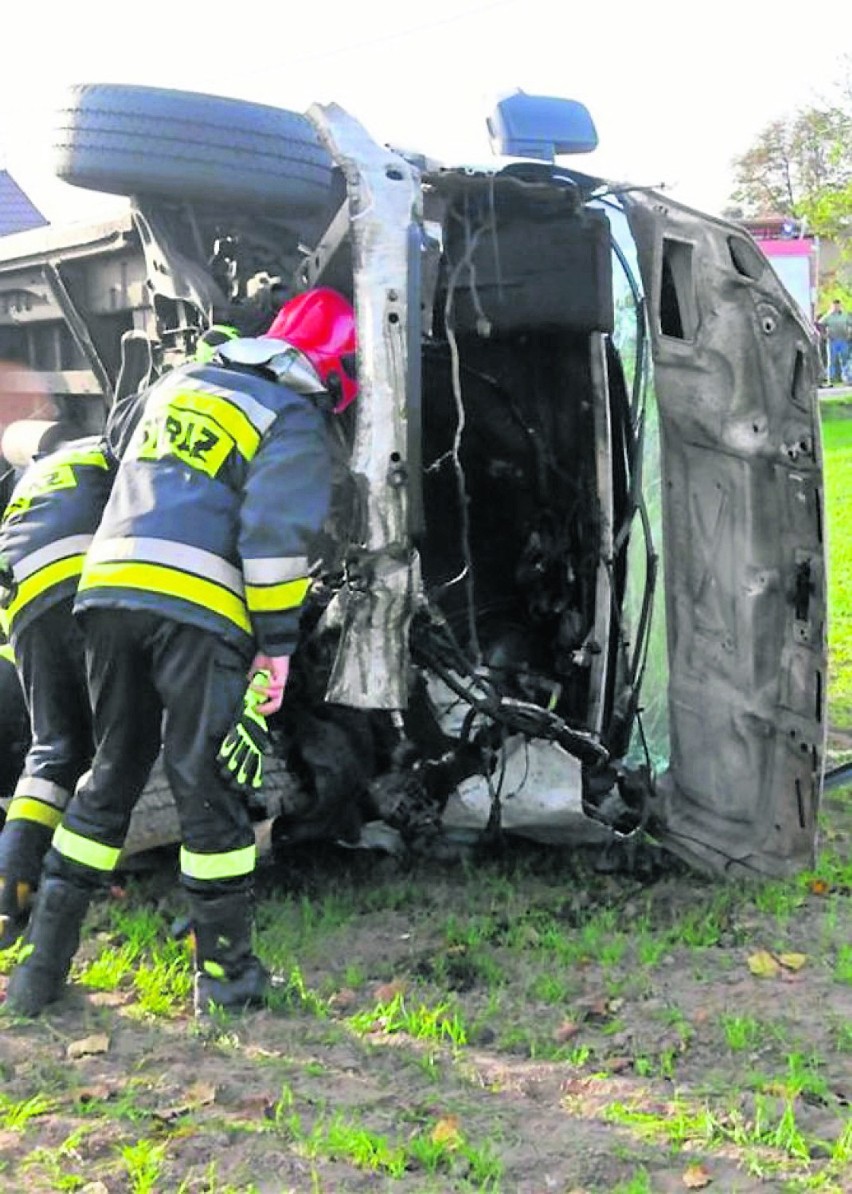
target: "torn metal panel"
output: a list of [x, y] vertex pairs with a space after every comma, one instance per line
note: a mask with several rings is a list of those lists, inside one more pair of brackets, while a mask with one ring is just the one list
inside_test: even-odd
[[612, 841], [613, 833], [585, 815], [582, 799], [582, 767], [579, 760], [557, 745], [515, 736], [506, 743], [503, 769], [491, 777], [474, 775], [461, 782], [450, 796], [442, 816], [443, 827], [450, 832], [483, 831], [491, 819], [495, 799], [499, 799], [499, 824], [502, 830], [545, 843], [597, 844]]
[[816, 346], [794, 303], [744, 232], [734, 225], [704, 217], [652, 193], [634, 192], [623, 199], [636, 240], [649, 309], [661, 427], [672, 756], [670, 771], [661, 778], [663, 832], [668, 845], [711, 868], [784, 874], [812, 861], [825, 732], [826, 598]]
[[351, 470], [365, 493], [364, 522], [353, 554], [372, 579], [369, 591], [351, 582], [341, 597], [346, 607], [340, 645], [328, 689], [328, 700], [363, 708], [403, 709], [408, 703], [409, 670], [407, 631], [418, 574], [412, 563], [409, 518], [410, 459], [407, 397], [413, 364], [419, 357], [419, 229], [422, 206], [418, 173], [407, 161], [374, 143], [361, 125], [337, 105], [314, 105], [308, 113], [335, 162], [342, 168], [346, 181], [351, 225], [354, 297], [358, 326], [359, 362], [359, 395]]

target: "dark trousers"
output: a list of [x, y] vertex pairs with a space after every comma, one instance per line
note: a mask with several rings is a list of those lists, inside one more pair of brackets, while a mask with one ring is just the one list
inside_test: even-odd
[[[250, 873], [228, 872], [229, 856], [254, 847], [254, 833], [245, 803], [221, 780], [216, 761], [219, 745], [242, 703], [250, 657], [206, 631], [146, 612], [111, 609], [89, 610], [79, 616], [86, 642], [86, 661], [93, 712], [96, 748], [90, 774], [83, 779], [70, 803], [46, 863], [46, 870], [86, 885], [98, 885], [108, 876], [110, 849], [122, 848], [132, 812], [162, 745], [164, 766], [177, 805], [182, 837], [182, 880], [187, 888], [206, 894], [252, 884]], [[195, 868], [184, 861], [187, 850], [190, 858], [209, 857], [210, 865]], [[75, 847], [67, 850], [61, 843], [63, 829], [74, 835]], [[87, 842], [108, 850], [87, 852]]]
[[[28, 710], [25, 703], [23, 690], [16, 664], [4, 654], [0, 654], [0, 801], [6, 802], [11, 796], [22, 771], [31, 740], [31, 733]], [[0, 811], [0, 826], [6, 812]]]
[[56, 603], [38, 616], [14, 637], [14, 652], [31, 723], [31, 743], [24, 765], [24, 775], [56, 784], [70, 793], [91, 761], [93, 749], [92, 723], [84, 660], [84, 642], [80, 628], [72, 614], [72, 597]]
[[0, 877], [6, 881], [5, 910], [10, 912], [11, 885], [22, 882], [33, 888], [37, 885], [43, 859], [54, 830], [78, 780], [90, 764], [93, 751], [92, 722], [85, 670], [83, 636], [72, 614], [72, 598], [66, 598], [46, 609], [14, 636], [15, 659], [30, 720], [30, 744], [0, 836]]

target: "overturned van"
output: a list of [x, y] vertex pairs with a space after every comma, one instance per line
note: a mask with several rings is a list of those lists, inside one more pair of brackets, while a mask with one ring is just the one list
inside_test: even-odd
[[[147, 88], [93, 85], [74, 89], [60, 118], [56, 170], [69, 182], [131, 197], [127, 212], [89, 232], [42, 230], [0, 240], [0, 355], [48, 376], [54, 437], [98, 426], [108, 405], [186, 357], [205, 327], [226, 321], [249, 335], [266, 329], [280, 301], [310, 286], [331, 286], [355, 301], [359, 334], [359, 398], [341, 424], [349, 466], [276, 741], [283, 768], [264, 799], [280, 842], [327, 836], [357, 845], [383, 825], [413, 845], [506, 832], [559, 843], [649, 835], [695, 865], [718, 872], [786, 874], [810, 863], [814, 853], [825, 738], [826, 592], [816, 348], [794, 304], [747, 232], [655, 193], [571, 170], [562, 159], [595, 146], [594, 125], [580, 104], [519, 95], [502, 102], [488, 124], [496, 147], [512, 159], [493, 169], [448, 166], [376, 143], [358, 121], [336, 105], [316, 106], [303, 115], [244, 102]], [[56, 368], [31, 349], [51, 344]], [[3, 443], [27, 436], [14, 424]]]

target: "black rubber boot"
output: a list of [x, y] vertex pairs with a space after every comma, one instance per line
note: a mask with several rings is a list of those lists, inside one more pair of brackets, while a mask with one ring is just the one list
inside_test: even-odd
[[51, 842], [52, 830], [42, 824], [22, 818], [14, 818], [5, 825], [0, 836], [0, 951], [8, 948], [23, 934], [28, 922], [45, 855]]
[[202, 1017], [212, 1009], [240, 1010], [263, 1004], [270, 985], [269, 974], [252, 951], [252, 893], [239, 892], [207, 899], [192, 895], [193, 926], [195, 939], [195, 958], [194, 1007], [196, 1016]]
[[23, 960], [12, 973], [7, 989], [6, 1008], [14, 1014], [30, 1018], [38, 1016], [45, 1006], [59, 999], [62, 995], [72, 960], [79, 944], [81, 928], [91, 897], [91, 892], [61, 879], [51, 877], [43, 880], [39, 889], [22, 952]]

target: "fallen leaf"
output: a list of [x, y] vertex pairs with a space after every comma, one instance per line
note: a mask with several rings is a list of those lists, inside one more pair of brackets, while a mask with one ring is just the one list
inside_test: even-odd
[[576, 1009], [582, 1018], [590, 1022], [601, 1022], [611, 1018], [611, 1011], [610, 1002], [604, 997], [592, 997], [577, 1002]]
[[712, 1183], [713, 1177], [704, 1166], [698, 1163], [689, 1165], [682, 1175], [682, 1181], [684, 1186], [690, 1189], [702, 1189]]
[[823, 879], [815, 878], [810, 881], [809, 885], [809, 889], [812, 894], [820, 896], [825, 896], [829, 891], [829, 885], [827, 881]]
[[757, 977], [765, 978], [776, 977], [781, 969], [779, 962], [772, 954], [765, 950], [761, 950], [749, 956], [747, 962], [750, 972]]
[[404, 994], [406, 990], [406, 983], [402, 980], [393, 980], [375, 987], [374, 997], [377, 1002], [383, 1004], [392, 1002], [396, 997]]
[[67, 1049], [67, 1058], [74, 1059], [91, 1055], [105, 1054], [109, 1048], [109, 1038], [107, 1034], [97, 1033], [70, 1043]]
[[276, 1050], [257, 1045], [246, 1044], [243, 1051], [245, 1056], [252, 1059], [278, 1059], [282, 1056], [280, 1052]]
[[777, 956], [780, 963], [785, 969], [793, 971], [799, 971], [805, 966], [808, 960], [808, 955], [801, 953], [782, 953]]
[[263, 1119], [276, 1100], [269, 1095], [265, 1095], [261, 1090], [256, 1094], [246, 1095], [237, 1099], [233, 1105], [249, 1116], [255, 1116], [259, 1119]]
[[697, 1008], [692, 1017], [693, 1021], [696, 1025], [699, 1025], [707, 1022], [710, 1017], [710, 1012], [705, 1008]]
[[437, 1121], [432, 1131], [431, 1136], [433, 1143], [445, 1145], [450, 1148], [458, 1147], [462, 1142], [462, 1135], [460, 1131], [458, 1116], [447, 1116]]
[[194, 1106], [208, 1105], [214, 1103], [216, 1099], [217, 1089], [215, 1085], [207, 1082], [200, 1081], [193, 1084], [187, 1089], [186, 1094], [187, 1098], [191, 1101]]
[[603, 1069], [607, 1072], [615, 1074], [623, 1072], [631, 1068], [633, 1064], [633, 1059], [628, 1056], [615, 1056], [604, 1059], [603, 1064]]
[[554, 1040], [558, 1043], [564, 1043], [580, 1032], [580, 1025], [573, 1021], [569, 1020], [565, 1020], [554, 1032]]
[[354, 990], [347, 988], [342, 988], [336, 992], [330, 997], [329, 1006], [342, 1010], [346, 1010], [353, 1006], [357, 1001], [357, 995]]
[[240, 1099], [237, 1105], [239, 1111], [250, 1118], [263, 1119], [273, 1119], [275, 1114], [275, 1099], [263, 1094], [253, 1094]]

